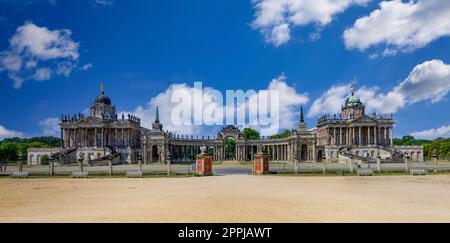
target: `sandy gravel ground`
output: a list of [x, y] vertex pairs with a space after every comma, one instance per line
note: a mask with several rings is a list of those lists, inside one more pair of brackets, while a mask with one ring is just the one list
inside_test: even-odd
[[217, 176], [206, 178], [119, 179], [36, 179], [22, 180], [0, 179], [0, 222], [233, 222], [450, 222], [450, 176], [406, 177], [401, 176], [361, 178], [357, 177], [293, 177], [271, 176], [258, 177], [248, 176]]

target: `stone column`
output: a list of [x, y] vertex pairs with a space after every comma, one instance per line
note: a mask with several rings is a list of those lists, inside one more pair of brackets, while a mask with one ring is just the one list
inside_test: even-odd
[[337, 132], [335, 127], [333, 127], [333, 145], [337, 145]]
[[283, 160], [283, 145], [279, 145], [280, 151], [280, 160]]
[[281, 146], [280, 145], [276, 146], [278, 147], [278, 160], [281, 160], [281, 154], [282, 150], [281, 152]]
[[350, 142], [349, 139], [349, 134], [350, 136], [349, 132], [349, 128], [347, 127], [345, 128], [346, 138], [346, 145], [348, 146]]
[[368, 126], [367, 129], [368, 133], [367, 134], [368, 138], [367, 136], [368, 144], [369, 145], [371, 145], [371, 129], [370, 128], [372, 127]]
[[356, 127], [353, 127], [352, 130], [352, 145], [356, 145]]
[[84, 147], [88, 147], [88, 132], [87, 128], [84, 128], [84, 135], [83, 133], [84, 137]]
[[361, 129], [362, 131], [361, 126], [359, 126], [358, 129], [358, 137], [359, 135], [358, 141], [358, 145], [362, 145], [362, 136]]
[[312, 154], [313, 158], [313, 161], [316, 162], [317, 162], [316, 149], [314, 144], [313, 147], [313, 156]]
[[105, 147], [105, 142], [104, 144], [105, 140], [105, 137], [104, 128], [102, 128], [102, 133], [101, 146], [102, 148]]
[[98, 145], [97, 140], [97, 128], [94, 129], [95, 135], [95, 146], [93, 147], [97, 147], [97, 143]]
[[[142, 159], [145, 165], [146, 163], [147, 165], [148, 158], [147, 149], [148, 151], [147, 144], [147, 137], [144, 138], [143, 149]], [[117, 129], [116, 132], [117, 134]]]
[[276, 146], [278, 147], [278, 160], [281, 160], [281, 151], [282, 153], [281, 146], [280, 145]]
[[128, 146], [131, 146], [131, 129], [128, 129]]
[[274, 147], [274, 160], [278, 160], [278, 150], [276, 145], [272, 146]]
[[375, 127], [374, 128], [374, 144], [378, 146], [378, 126], [377, 126]]
[[393, 128], [390, 128], [390, 146], [394, 146], [393, 143]]

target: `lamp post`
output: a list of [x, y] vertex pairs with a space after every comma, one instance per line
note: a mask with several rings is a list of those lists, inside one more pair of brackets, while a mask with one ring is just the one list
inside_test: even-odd
[[437, 150], [435, 149], [434, 148], [432, 152], [433, 162], [434, 172], [436, 173], [438, 172], [437, 159], [438, 159]]
[[379, 150], [377, 153], [377, 159], [376, 157], [377, 163], [377, 169], [380, 174], [381, 172], [381, 158]]
[[[80, 172], [83, 172], [83, 168], [84, 170], [83, 166], [84, 154], [85, 153], [81, 152], [79, 154], [79, 160]], [[89, 155], [88, 156], [89, 158]]]
[[326, 174], [326, 158], [325, 153], [322, 157], [323, 169], [323, 174]]
[[20, 150], [18, 153], [18, 167], [19, 173], [22, 173], [23, 169], [22, 161], [23, 157], [23, 154]]
[[167, 161], [167, 175], [170, 176], [171, 174], [171, 155], [169, 150], [166, 151], [167, 157], [166, 155]]
[[405, 167], [405, 171], [408, 172], [409, 171], [408, 160], [408, 156], [405, 154], [403, 154], [403, 158]]
[[106, 149], [108, 150], [105, 150], [105, 157], [106, 157], [108, 161], [109, 171], [109, 175], [112, 176], [113, 174], [113, 157], [112, 153], [110, 149]]
[[52, 158], [51, 157], [49, 161], [50, 171], [50, 175], [53, 176], [54, 176], [54, 159]]
[[143, 157], [139, 152], [138, 157], [138, 161], [139, 173], [142, 173], [142, 159]]

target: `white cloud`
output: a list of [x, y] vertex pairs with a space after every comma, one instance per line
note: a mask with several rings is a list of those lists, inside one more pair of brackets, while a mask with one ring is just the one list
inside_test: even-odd
[[450, 125], [446, 125], [448, 126], [443, 126], [439, 128], [426, 130], [412, 133], [411, 135], [417, 138], [426, 139], [431, 139], [440, 138], [438, 137], [446, 138], [450, 137]]
[[272, 33], [267, 37], [267, 41], [278, 47], [279, 46], [287, 42], [291, 39], [289, 25], [287, 24], [282, 24], [278, 26], [277, 26], [272, 29]]
[[38, 68], [33, 76], [33, 79], [39, 81], [43, 81], [51, 79], [52, 71], [50, 68], [40, 68], [39, 70]]
[[[139, 106], [131, 112], [120, 112], [124, 114], [132, 113], [141, 118], [143, 127], [151, 128], [153, 122], [155, 118], [156, 105], [159, 107], [160, 115], [160, 119], [164, 126], [164, 129], [178, 134], [197, 135], [205, 135], [205, 131], [211, 135], [216, 135], [218, 131], [222, 126], [192, 125], [177, 126], [172, 123], [172, 111], [177, 104], [172, 102], [172, 95], [176, 92], [185, 92], [190, 94], [193, 98], [193, 107], [198, 107], [203, 106], [204, 109], [212, 103], [205, 102], [201, 105], [202, 97], [198, 95], [202, 92], [199, 88], [190, 86], [186, 84], [173, 84], [165, 91], [152, 98], [145, 106]], [[280, 120], [280, 128], [285, 129], [295, 128], [298, 122], [298, 110], [300, 105], [305, 105], [308, 101], [308, 95], [304, 94], [298, 93], [295, 88], [286, 84], [286, 75], [281, 75], [271, 81], [267, 89], [270, 90], [279, 90], [280, 94], [280, 104], [278, 108], [279, 117], [273, 117]], [[216, 108], [224, 110], [228, 110], [233, 107], [227, 107], [224, 99], [223, 102], [213, 103], [211, 108]], [[238, 110], [245, 109], [245, 105], [254, 101], [254, 99], [258, 99], [257, 94], [249, 97], [247, 103], [242, 104], [236, 108]], [[215, 89], [209, 87], [203, 87], [203, 94], [206, 95]], [[247, 114], [250, 116], [255, 114]], [[225, 100], [226, 95], [223, 95]]]
[[[393, 89], [385, 94], [379, 92], [379, 87], [362, 87], [355, 92], [366, 105], [367, 112], [388, 113], [395, 113], [400, 109], [407, 105], [411, 105], [420, 101], [430, 101], [433, 103], [441, 101], [450, 92], [450, 65], [445, 64], [440, 60], [431, 60], [416, 66], [405, 80]], [[333, 113], [339, 113], [342, 105], [349, 94], [349, 88], [350, 84], [345, 84], [332, 87], [315, 100], [308, 113], [309, 118], [322, 114]]]
[[22, 67], [22, 60], [20, 56], [13, 53], [5, 52], [4, 52], [0, 54], [0, 71], [8, 70], [11, 71], [19, 71]]
[[405, 81], [400, 84], [394, 91], [403, 94], [410, 103], [414, 103], [426, 100], [430, 100], [434, 103], [441, 101], [450, 91], [450, 65], [445, 64], [442, 60], [432, 60], [416, 66]]
[[64, 75], [66, 77], [70, 76], [70, 75], [72, 71], [76, 66], [77, 65], [71, 62], [65, 61], [63, 62], [59, 62], [56, 66], [56, 73], [59, 75]]
[[279, 120], [281, 129], [290, 129], [295, 128], [298, 124], [298, 117], [299, 113], [295, 111], [299, 110], [299, 106], [307, 104], [309, 100], [307, 93], [298, 93], [294, 87], [288, 85], [286, 81], [288, 79], [284, 74], [274, 79], [273, 79], [269, 85], [268, 90], [278, 90], [280, 94], [279, 109], [278, 113], [280, 116]]
[[[257, 29], [264, 35], [266, 42], [279, 46], [288, 42], [291, 38], [290, 32], [292, 28], [299, 26], [305, 26], [311, 24], [315, 24], [322, 28], [332, 22], [333, 18], [338, 14], [343, 12], [348, 8], [354, 5], [364, 5], [372, 0], [252, 0], [252, 3], [255, 10], [255, 18], [252, 23], [253, 28]], [[316, 34], [316, 37], [321, 36]]]
[[30, 22], [26, 22], [23, 26], [18, 27], [14, 35], [9, 40], [9, 47], [0, 53], [0, 72], [7, 72], [10, 79], [14, 81], [14, 88], [20, 88], [23, 82], [29, 79], [40, 80], [47, 80], [51, 78], [53, 73], [60, 75], [69, 76], [73, 69], [78, 65], [79, 55], [79, 43], [75, 42], [71, 39], [72, 32], [66, 29], [56, 30], [50, 30], [44, 27], [40, 27]]
[[112, 0], [95, 0], [95, 3], [98, 5], [106, 6], [110, 6], [114, 4], [114, 1]]
[[10, 40], [10, 44], [13, 50], [17, 53], [24, 53], [42, 60], [46, 60], [60, 58], [69, 58], [76, 61], [79, 57], [78, 49], [80, 45], [70, 39], [72, 32], [66, 29], [51, 31], [44, 27], [40, 27], [32, 23], [27, 23], [24, 25], [19, 27], [14, 35]]
[[0, 124], [0, 140], [7, 138], [18, 137], [23, 137], [23, 133], [21, 132], [10, 130], [9, 130]]
[[89, 64], [86, 64], [80, 67], [80, 71], [81, 70], [85, 71], [91, 69], [93, 66], [93, 64], [91, 63], [87, 63]]
[[344, 103], [346, 95], [348, 95], [349, 90], [348, 85], [340, 85], [332, 87], [328, 90], [323, 93], [319, 98], [314, 101], [307, 115], [309, 117], [313, 117], [321, 114], [332, 113], [338, 113], [340, 110], [342, 104]]
[[376, 56], [391, 56], [397, 54], [398, 51], [409, 51], [420, 48], [439, 38], [450, 35], [450, 1], [446, 0], [419, 0], [403, 2], [399, 0], [385, 1], [380, 3], [380, 7], [368, 16], [358, 19], [351, 28], [346, 29], [343, 35], [347, 49], [356, 49], [363, 51], [369, 48], [380, 44], [385, 45], [385, 49]]
[[54, 117], [50, 117], [40, 121], [39, 124], [39, 125], [42, 129], [42, 133], [46, 136], [52, 136], [59, 137], [60, 133], [60, 129], [59, 125], [60, 119]]

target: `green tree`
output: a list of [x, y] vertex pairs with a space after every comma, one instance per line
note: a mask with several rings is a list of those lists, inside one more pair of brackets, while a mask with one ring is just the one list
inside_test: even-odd
[[271, 136], [272, 139], [280, 139], [289, 137], [291, 135], [291, 131], [287, 130], [282, 131], [284, 132]]
[[236, 142], [233, 138], [229, 138], [225, 140], [225, 157], [226, 159], [230, 159], [235, 158], [236, 146]]
[[244, 128], [243, 133], [244, 138], [248, 140], [255, 140], [260, 138], [260, 134], [255, 130], [250, 128]]
[[41, 158], [41, 164], [44, 165], [49, 165], [50, 159], [51, 158], [47, 155], [43, 155]]
[[207, 155], [210, 156], [214, 156], [214, 148], [213, 147], [209, 147], [207, 151]]
[[2, 142], [0, 146], [0, 159], [3, 161], [11, 162], [13, 161], [17, 161], [18, 157], [18, 154], [17, 143], [13, 142]]
[[27, 155], [27, 150], [30, 148], [40, 148], [55, 147], [59, 147], [61, 140], [55, 137], [36, 137], [32, 138], [8, 138], [0, 141], [0, 160], [3, 162], [14, 162], [18, 160], [18, 155], [21, 154], [26, 157]]

